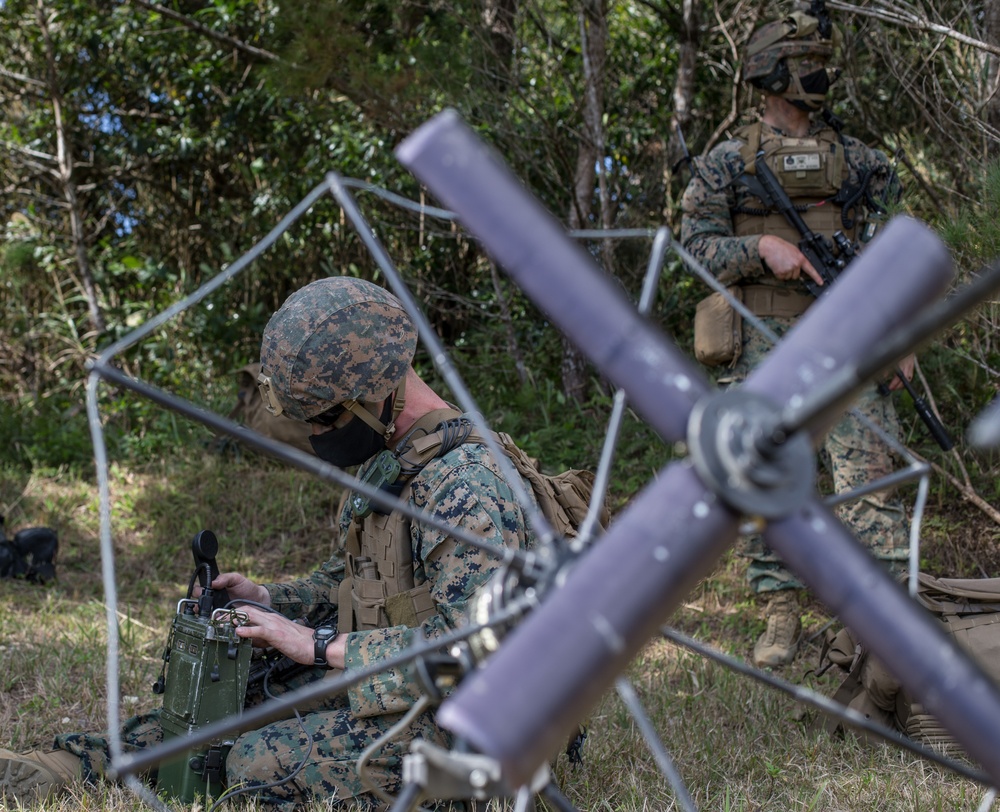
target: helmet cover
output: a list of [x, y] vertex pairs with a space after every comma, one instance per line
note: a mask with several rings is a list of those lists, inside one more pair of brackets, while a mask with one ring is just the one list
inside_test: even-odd
[[780, 95], [788, 87], [789, 74], [781, 70], [782, 59], [809, 56], [824, 62], [832, 57], [839, 40], [839, 32], [835, 26], [831, 26], [831, 38], [825, 38], [819, 33], [820, 23], [818, 19], [800, 11], [795, 11], [783, 19], [765, 24], [751, 35], [746, 48], [742, 78], [760, 89]]
[[271, 413], [284, 413], [292, 419], [306, 420], [348, 400], [374, 403], [388, 398], [404, 378], [414, 355], [417, 342], [417, 330], [400, 302], [388, 291], [370, 282], [350, 277], [331, 277], [314, 281], [292, 294], [269, 321], [265, 329], [261, 349], [261, 394]]

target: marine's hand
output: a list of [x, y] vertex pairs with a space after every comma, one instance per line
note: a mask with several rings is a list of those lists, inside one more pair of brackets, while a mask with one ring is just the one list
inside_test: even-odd
[[234, 572], [222, 573], [213, 580], [212, 585], [213, 589], [227, 589], [230, 599], [251, 600], [270, 607], [270, 595], [266, 588], [252, 581], [241, 574]]
[[247, 622], [237, 628], [237, 634], [241, 637], [252, 639], [255, 646], [264, 647], [273, 647], [296, 662], [303, 663], [313, 663], [312, 631], [306, 627], [290, 620], [279, 614], [263, 610], [253, 606], [245, 606], [240, 609], [245, 612], [248, 618]]
[[770, 234], [766, 234], [761, 237], [758, 244], [758, 251], [761, 258], [777, 279], [784, 280], [797, 280], [804, 274], [808, 276], [819, 285], [823, 286], [823, 281], [821, 276], [798, 247], [780, 237]]
[[[915, 370], [916, 359], [913, 353], [901, 359], [897, 366], [898, 372], [904, 375], [907, 381], [911, 381], [913, 377]], [[893, 374], [889, 384], [889, 389], [894, 391], [903, 388], [904, 384], [900, 379], [898, 374]]]
[[[263, 610], [253, 606], [245, 606], [240, 608], [247, 613], [248, 621], [236, 629], [238, 636], [252, 639], [255, 646], [271, 646], [297, 663], [314, 664], [314, 646], [312, 629], [290, 620], [279, 614]], [[329, 664], [338, 667], [343, 667], [344, 657], [345, 636], [340, 636], [328, 645], [327, 656]]]

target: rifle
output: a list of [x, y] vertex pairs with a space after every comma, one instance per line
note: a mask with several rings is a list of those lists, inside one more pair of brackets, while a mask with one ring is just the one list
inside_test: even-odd
[[[823, 280], [822, 286], [807, 276], [802, 280], [811, 294], [817, 298], [834, 283], [839, 275], [856, 256], [856, 248], [852, 241], [840, 230], [835, 231], [831, 239], [811, 230], [764, 159], [764, 150], [756, 154], [756, 176], [742, 175], [741, 181], [751, 193], [760, 198], [767, 206], [777, 209], [802, 237], [797, 246]], [[953, 442], [945, 428], [924, 400], [914, 389], [900, 369], [896, 367], [894, 371], [912, 400], [916, 411], [941, 449], [946, 452], [953, 447]], [[884, 395], [888, 394], [888, 388], [883, 384], [879, 384], [879, 391]], [[834, 245], [840, 253], [835, 254]]]
[[690, 173], [692, 176], [696, 174], [696, 168], [694, 163], [694, 159], [689, 150], [684, 136], [680, 122], [675, 122], [675, 127], [679, 143], [682, 153], [682, 157], [674, 163], [671, 169], [672, 173], [676, 174], [681, 165], [686, 164]]

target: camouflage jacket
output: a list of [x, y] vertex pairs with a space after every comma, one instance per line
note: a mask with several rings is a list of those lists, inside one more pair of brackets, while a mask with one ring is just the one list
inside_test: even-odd
[[[417, 628], [398, 626], [383, 629], [350, 632], [347, 636], [346, 665], [348, 669], [363, 668], [394, 656], [424, 638], [435, 638], [461, 626], [476, 595], [499, 567], [500, 558], [460, 543], [436, 529], [414, 522], [410, 527], [415, 583], [429, 582], [437, 611]], [[409, 505], [498, 546], [526, 549], [533, 540], [524, 513], [487, 447], [466, 442], [427, 464], [410, 482]], [[291, 619], [305, 617], [311, 625], [332, 613], [338, 604], [338, 589], [344, 574], [344, 552], [340, 549], [310, 576], [293, 582], [267, 585], [273, 607]], [[353, 712], [360, 717], [406, 710], [421, 694], [410, 667], [384, 671], [349, 690], [348, 696]], [[352, 516], [348, 505], [340, 518], [341, 538], [345, 538]]]
[[[681, 242], [684, 247], [725, 285], [774, 280], [762, 262], [758, 249], [760, 234], [737, 236], [734, 227], [733, 213], [741, 207], [760, 208], [763, 203], [737, 181], [744, 172], [745, 163], [740, 151], [745, 142], [736, 137], [716, 145], [704, 158], [697, 160], [693, 174], [682, 199], [682, 213]], [[842, 141], [849, 174], [848, 184], [855, 186], [873, 169], [868, 190], [874, 199], [880, 201], [886, 198], [886, 186], [891, 175], [888, 160], [882, 152], [870, 148], [855, 138], [844, 135]], [[763, 123], [762, 129], [766, 136], [784, 136], [779, 130]], [[824, 130], [824, 125], [816, 123], [808, 135], [813, 136]], [[898, 195], [897, 188], [890, 192]]]

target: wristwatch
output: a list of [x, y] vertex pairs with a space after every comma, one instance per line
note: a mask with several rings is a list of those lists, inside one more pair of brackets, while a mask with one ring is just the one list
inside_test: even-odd
[[330, 668], [326, 654], [327, 647], [338, 635], [338, 631], [336, 626], [323, 625], [315, 629], [313, 634], [314, 646], [314, 665]]

